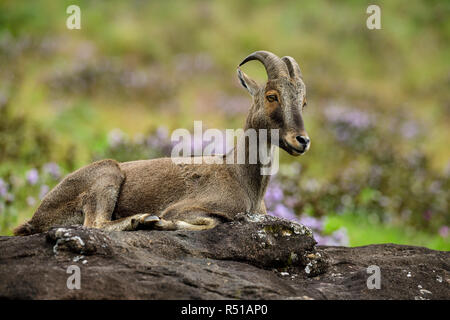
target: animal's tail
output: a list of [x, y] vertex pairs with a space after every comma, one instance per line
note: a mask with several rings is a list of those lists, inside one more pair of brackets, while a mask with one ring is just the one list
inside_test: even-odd
[[17, 236], [25, 236], [30, 235], [35, 233], [34, 229], [29, 220], [26, 222], [20, 225], [13, 230], [14, 235]]

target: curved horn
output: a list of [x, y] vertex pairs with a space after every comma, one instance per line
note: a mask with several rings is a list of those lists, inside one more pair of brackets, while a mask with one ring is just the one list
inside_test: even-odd
[[271, 52], [265, 51], [256, 51], [245, 58], [239, 65], [239, 67], [249, 61], [253, 60], [257, 60], [264, 64], [269, 80], [272, 79], [278, 78], [282, 75], [288, 75], [288, 70], [285, 63], [277, 56]]
[[294, 79], [303, 79], [302, 74], [299, 66], [295, 59], [289, 56], [284, 56], [282, 59], [282, 60], [286, 65], [289, 71], [289, 75]]

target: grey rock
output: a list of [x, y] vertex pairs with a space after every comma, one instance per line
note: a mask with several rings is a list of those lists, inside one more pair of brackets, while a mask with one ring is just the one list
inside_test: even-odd
[[[45, 233], [22, 237], [0, 237], [0, 299], [304, 299], [450, 299], [450, 253], [418, 247], [389, 244], [373, 245], [353, 248], [317, 246], [310, 229], [289, 221], [265, 215], [241, 214], [234, 222], [222, 224], [211, 230], [199, 231], [150, 231], [110, 232], [78, 226], [56, 227]], [[371, 265], [378, 265], [381, 271], [381, 289], [367, 289], [367, 267]], [[67, 289], [68, 274], [66, 269], [71, 265], [77, 265], [81, 272], [81, 289]]]

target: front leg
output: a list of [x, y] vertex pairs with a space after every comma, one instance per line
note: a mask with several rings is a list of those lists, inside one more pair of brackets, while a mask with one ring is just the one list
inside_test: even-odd
[[131, 231], [145, 229], [154, 229], [155, 223], [159, 222], [160, 218], [156, 216], [149, 214], [138, 214], [131, 216], [111, 221], [104, 221], [100, 223], [97, 227], [104, 230], [109, 231]]
[[206, 217], [196, 217], [189, 219], [189, 222], [181, 220], [166, 220], [150, 214], [137, 214], [132, 216], [127, 217], [116, 220], [103, 222], [98, 227], [107, 231], [128, 231], [141, 230], [145, 229], [166, 231], [185, 230], [196, 231], [210, 229], [216, 226], [218, 223], [217, 219]]
[[167, 208], [157, 216], [149, 214], [139, 214], [112, 221], [107, 221], [103, 222], [100, 228], [112, 231], [127, 231], [145, 229], [168, 231], [180, 230], [197, 231], [211, 229], [218, 225], [221, 222], [230, 221], [225, 213], [215, 212], [206, 206], [203, 206], [197, 203], [194, 205], [190, 202], [184, 201], [175, 204]]

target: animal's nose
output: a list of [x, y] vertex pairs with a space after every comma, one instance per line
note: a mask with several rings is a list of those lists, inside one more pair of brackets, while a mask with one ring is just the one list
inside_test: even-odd
[[305, 136], [297, 136], [296, 139], [305, 149], [309, 146], [310, 141], [309, 137]]

